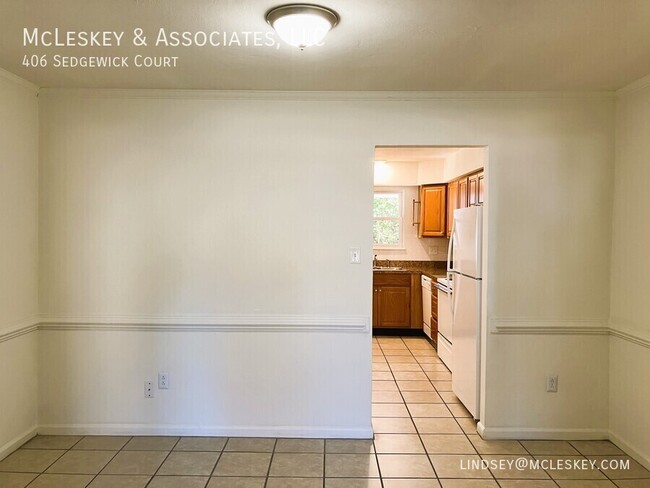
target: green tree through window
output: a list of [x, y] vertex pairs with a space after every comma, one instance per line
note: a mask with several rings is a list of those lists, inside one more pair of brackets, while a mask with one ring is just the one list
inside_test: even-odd
[[375, 192], [373, 206], [373, 241], [375, 247], [399, 247], [401, 244], [402, 228], [402, 198], [401, 193], [393, 192]]

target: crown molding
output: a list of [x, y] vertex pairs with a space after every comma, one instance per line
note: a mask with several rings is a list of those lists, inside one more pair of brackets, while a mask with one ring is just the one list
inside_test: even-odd
[[0, 67], [0, 78], [10, 82], [18, 86], [28, 89], [36, 94], [40, 91], [38, 86]]
[[584, 92], [574, 91], [569, 92], [555, 91], [362, 91], [269, 91], [247, 90], [195, 90], [173, 89], [101, 89], [79, 88], [41, 88], [39, 93], [45, 96], [122, 99], [177, 99], [200, 100], [236, 100], [259, 101], [391, 101], [399, 102], [406, 101], [480, 100], [493, 101], [542, 99], [615, 99], [615, 91], [588, 91]]
[[648, 75], [627, 85], [623, 87], [616, 91], [617, 97], [622, 97], [644, 89], [650, 87], [650, 75]]

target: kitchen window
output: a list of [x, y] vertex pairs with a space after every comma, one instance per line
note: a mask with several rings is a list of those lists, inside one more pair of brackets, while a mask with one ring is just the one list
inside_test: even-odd
[[376, 191], [374, 194], [373, 209], [373, 246], [375, 249], [388, 248], [402, 248], [403, 238], [403, 196], [402, 192], [390, 191]]

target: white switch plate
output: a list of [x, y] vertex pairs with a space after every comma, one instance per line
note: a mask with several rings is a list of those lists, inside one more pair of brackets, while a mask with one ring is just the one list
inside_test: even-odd
[[153, 398], [154, 396], [153, 382], [151, 381], [145, 381], [144, 386], [144, 394], [145, 398]]
[[358, 264], [361, 262], [360, 255], [360, 248], [356, 247], [350, 247], [350, 263], [353, 264]]
[[169, 389], [169, 375], [166, 373], [162, 372], [158, 374], [158, 388], [161, 389]]

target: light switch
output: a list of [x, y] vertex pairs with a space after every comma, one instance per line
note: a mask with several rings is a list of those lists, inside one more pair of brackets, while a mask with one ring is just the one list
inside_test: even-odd
[[358, 264], [361, 262], [360, 259], [360, 248], [356, 247], [351, 247], [350, 250], [350, 263], [353, 264]]

